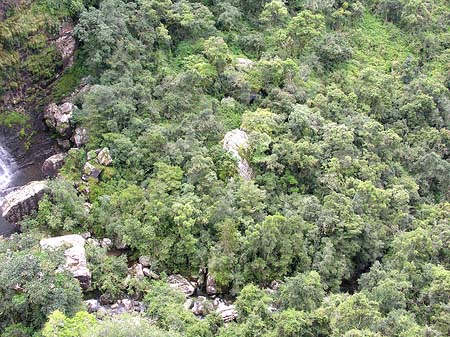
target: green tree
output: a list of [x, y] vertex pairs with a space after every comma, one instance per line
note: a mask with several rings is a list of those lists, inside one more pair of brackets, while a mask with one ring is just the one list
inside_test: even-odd
[[284, 308], [294, 309], [300, 311], [311, 311], [321, 306], [325, 293], [322, 285], [320, 281], [320, 277], [318, 273], [314, 271], [306, 273], [300, 273], [293, 277], [287, 279], [285, 283], [281, 286], [277, 295], [280, 305]]
[[88, 314], [87, 312], [81, 311], [76, 313], [73, 318], [66, 317], [62, 312], [57, 310], [50, 314], [47, 322], [44, 327], [41, 334], [45, 337], [80, 337], [84, 335], [92, 329], [94, 329], [98, 323], [94, 315]]

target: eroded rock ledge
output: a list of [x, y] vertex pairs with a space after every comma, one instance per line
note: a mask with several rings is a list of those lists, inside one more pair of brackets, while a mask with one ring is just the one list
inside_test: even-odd
[[39, 201], [41, 200], [44, 195], [50, 191], [45, 181], [33, 181], [7, 194], [4, 198], [2, 206], [2, 216], [11, 223], [17, 223], [33, 211], [37, 209]]

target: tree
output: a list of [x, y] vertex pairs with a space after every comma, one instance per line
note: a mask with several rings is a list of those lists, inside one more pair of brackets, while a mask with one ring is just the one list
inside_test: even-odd
[[273, 0], [270, 2], [265, 4], [263, 11], [262, 11], [259, 19], [261, 23], [270, 28], [279, 27], [283, 27], [287, 22], [290, 17], [289, 16], [288, 11], [284, 4], [281, 0]]
[[320, 276], [315, 270], [307, 273], [299, 273], [294, 277], [288, 278], [285, 283], [281, 286], [277, 295], [278, 296], [278, 300], [282, 308], [308, 312], [320, 307], [325, 294], [323, 287], [320, 280]]
[[295, 337], [304, 337], [313, 335], [311, 327], [312, 323], [310, 319], [306, 313], [302, 311], [297, 311], [292, 309], [288, 309], [281, 312], [274, 317], [275, 322], [275, 326], [276, 336]]
[[253, 284], [249, 284], [242, 289], [239, 294], [237, 298], [235, 303], [236, 309], [238, 313], [239, 321], [243, 322], [249, 319], [254, 315], [263, 319], [268, 317], [269, 313], [268, 308], [271, 298], [262, 290]]
[[50, 314], [47, 322], [44, 327], [41, 334], [45, 337], [80, 337], [86, 335], [90, 331], [96, 327], [98, 323], [94, 315], [90, 314], [86, 312], [82, 311], [76, 313], [73, 318], [66, 317], [62, 312], [57, 310]]
[[145, 337], [149, 336], [156, 337], [181, 337], [181, 334], [174, 331], [170, 331], [161, 329], [156, 326], [146, 318], [137, 315], [127, 314], [120, 315], [117, 315], [113, 318], [103, 320], [100, 322], [87, 332], [82, 335], [82, 337]]
[[227, 45], [224, 40], [220, 37], [211, 37], [204, 42], [204, 53], [207, 58], [217, 69], [219, 73], [223, 71], [226, 65], [230, 63], [231, 59], [230, 52]]
[[300, 12], [297, 16], [293, 17], [289, 23], [287, 29], [288, 36], [291, 41], [291, 45], [289, 47], [295, 55], [295, 50], [302, 51], [309, 42], [322, 34], [325, 27], [324, 21], [324, 17], [320, 14], [313, 14], [310, 10], [305, 10]]
[[10, 241], [0, 241], [0, 330], [12, 324], [19, 322], [34, 329], [38, 329], [43, 326], [48, 315], [57, 309], [68, 315], [72, 315], [83, 307], [81, 290], [78, 282], [70, 272], [58, 270], [63, 261], [62, 252], [50, 252], [39, 251], [36, 240], [26, 235], [15, 235]]
[[330, 319], [330, 323], [335, 335], [342, 335], [353, 329], [364, 330], [364, 329], [371, 330], [371, 328], [375, 327], [381, 316], [378, 310], [378, 303], [374, 301], [370, 301], [363, 293], [358, 293], [351, 296], [349, 296], [337, 306]]

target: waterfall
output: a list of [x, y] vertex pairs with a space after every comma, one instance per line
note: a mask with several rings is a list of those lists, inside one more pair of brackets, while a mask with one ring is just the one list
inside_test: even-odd
[[17, 166], [13, 157], [9, 154], [7, 150], [0, 145], [0, 202], [2, 196], [10, 185], [15, 174], [17, 169]]

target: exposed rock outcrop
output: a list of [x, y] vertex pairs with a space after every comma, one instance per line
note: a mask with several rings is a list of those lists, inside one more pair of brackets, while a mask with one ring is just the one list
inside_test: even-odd
[[225, 323], [227, 323], [236, 320], [238, 316], [238, 314], [236, 310], [234, 305], [230, 304], [228, 304], [222, 300], [218, 300], [216, 304], [215, 302], [216, 307], [216, 311], [222, 318]]
[[204, 316], [214, 311], [214, 308], [213, 303], [203, 296], [199, 296], [192, 301], [192, 307], [190, 308], [193, 314], [197, 316]]
[[139, 279], [143, 279], [145, 277], [143, 269], [143, 267], [140, 263], [136, 263], [136, 264], [129, 268], [129, 273], [130, 275]]
[[238, 172], [241, 177], [246, 180], [252, 179], [253, 173], [251, 168], [247, 160], [240, 155], [239, 151], [244, 150], [248, 147], [248, 136], [246, 132], [240, 129], [235, 129], [226, 133], [223, 140], [223, 148], [228, 151], [237, 159], [238, 165]]
[[84, 173], [82, 177], [83, 180], [88, 180], [89, 177], [93, 178], [98, 179], [102, 171], [101, 168], [98, 168], [92, 164], [88, 162], [86, 162], [83, 169], [83, 173]]
[[142, 264], [143, 267], [149, 267], [151, 264], [151, 260], [149, 256], [142, 256], [140, 257], [139, 258], [139, 263]]
[[66, 155], [63, 153], [53, 155], [45, 160], [42, 166], [42, 170], [43, 174], [47, 177], [56, 177], [64, 163], [64, 160]]
[[70, 121], [73, 115], [73, 111], [75, 107], [72, 103], [66, 102], [59, 105], [52, 103], [47, 106], [45, 110], [44, 115], [45, 120], [48, 127], [54, 130], [59, 133], [63, 137], [70, 137], [71, 131], [70, 125]]
[[66, 261], [65, 265], [63, 267], [71, 272], [79, 281], [82, 289], [88, 289], [91, 281], [91, 274], [87, 266], [86, 254], [84, 246], [86, 241], [81, 235], [75, 234], [72, 235], [68, 235], [43, 239], [40, 242], [42, 249], [53, 250], [60, 247], [69, 246], [65, 251], [64, 254]]
[[46, 193], [50, 191], [45, 181], [33, 181], [13, 191], [5, 196], [2, 206], [2, 214], [5, 219], [11, 223], [15, 223], [21, 220], [33, 211], [37, 209], [38, 203], [44, 195]]
[[105, 166], [109, 166], [112, 162], [112, 160], [109, 149], [108, 148], [104, 148], [98, 153], [97, 158], [98, 163]]
[[178, 290], [182, 292], [187, 296], [191, 296], [195, 293], [195, 288], [193, 284], [191, 283], [186, 279], [180, 275], [176, 274], [178, 275], [171, 275], [168, 277], [168, 281], [171, 288]]
[[79, 148], [83, 145], [85, 145], [88, 141], [89, 140], [88, 133], [87, 129], [82, 127], [77, 127], [74, 131], [73, 135], [71, 139], [77, 148]]
[[236, 58], [235, 61], [235, 66], [237, 70], [244, 71], [244, 72], [249, 70], [254, 66], [254, 62], [252, 60], [245, 58]]
[[98, 300], [94, 299], [86, 300], [85, 302], [89, 313], [94, 313], [100, 316], [113, 316], [119, 314], [135, 312], [141, 313], [145, 311], [145, 307], [143, 303], [132, 299], [124, 298], [114, 303], [106, 305], [101, 304]]
[[213, 276], [208, 275], [207, 278], [206, 287], [206, 291], [208, 295], [215, 295], [217, 292], [215, 280], [211, 277]]
[[73, 31], [74, 27], [72, 22], [69, 21], [62, 24], [60, 31], [59, 36], [55, 42], [55, 45], [61, 56], [63, 63], [64, 68], [72, 66], [74, 61], [74, 54], [76, 46], [76, 41], [73, 35]]

